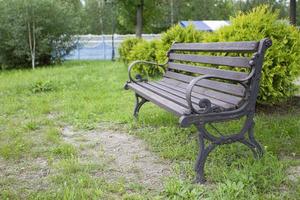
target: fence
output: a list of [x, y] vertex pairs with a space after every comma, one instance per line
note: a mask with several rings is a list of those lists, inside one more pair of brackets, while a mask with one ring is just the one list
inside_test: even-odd
[[[125, 39], [131, 37], [135, 37], [135, 35], [120, 35], [114, 34], [116, 35], [81, 35], [77, 37], [76, 48], [72, 51], [66, 56], [65, 57], [66, 60], [108, 60], [112, 58], [113, 46], [113, 41], [114, 43], [114, 49], [116, 59], [118, 56], [118, 48], [121, 42]], [[160, 35], [158, 34], [143, 34], [142, 37], [146, 40], [150, 40], [155, 39], [160, 37]]]

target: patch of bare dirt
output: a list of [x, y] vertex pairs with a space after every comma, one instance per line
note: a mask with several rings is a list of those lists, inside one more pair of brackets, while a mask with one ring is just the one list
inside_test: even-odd
[[59, 115], [59, 113], [54, 112], [50, 112], [49, 114], [48, 112], [47, 118], [51, 120], [56, 119]]
[[293, 182], [297, 182], [297, 181], [300, 177], [300, 166], [293, 166], [289, 168], [288, 168], [287, 172], [288, 176], [288, 179], [292, 181]]
[[147, 188], [155, 190], [160, 189], [162, 186], [163, 179], [171, 175], [171, 166], [169, 162], [163, 160], [153, 153], [148, 150], [146, 144], [141, 140], [129, 134], [110, 131], [96, 130], [84, 132], [81, 131], [77, 132], [73, 131], [71, 127], [65, 127], [62, 132], [65, 141], [78, 147], [80, 151], [82, 159], [86, 161], [100, 162], [104, 162], [107, 167], [104, 171], [99, 172], [95, 172], [94, 176], [101, 176], [112, 181], [123, 177], [126, 181], [140, 184]]
[[48, 164], [46, 160], [42, 158], [28, 159], [24, 159], [17, 161], [11, 161], [3, 160], [0, 156], [0, 185], [2, 189], [13, 189], [17, 191], [21, 189], [24, 191], [37, 190], [42, 190], [47, 188], [48, 184], [47, 177], [50, 171]]

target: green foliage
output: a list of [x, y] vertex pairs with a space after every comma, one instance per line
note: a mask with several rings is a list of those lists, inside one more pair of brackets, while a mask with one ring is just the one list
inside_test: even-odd
[[55, 143], [59, 143], [60, 141], [60, 134], [59, 130], [54, 128], [50, 128], [50, 129], [46, 131], [46, 139], [47, 141], [55, 144]]
[[11, 138], [7, 139], [10, 141], [0, 146], [0, 156], [6, 159], [15, 158], [21, 158], [26, 152], [30, 151], [30, 147], [32, 144], [23, 138], [19, 136], [11, 136]]
[[39, 128], [38, 123], [34, 121], [29, 121], [31, 122], [28, 122], [25, 126], [27, 130], [32, 131], [37, 130]]
[[139, 43], [144, 41], [143, 40], [139, 38], [133, 37], [132, 38], [128, 38], [123, 41], [120, 45], [118, 49], [120, 57], [120, 60], [126, 64], [129, 64], [130, 60], [129, 62], [129, 55], [134, 46], [135, 46]]
[[289, 4], [287, 0], [246, 0], [248, 1], [241, 0], [237, 0], [235, 4], [235, 8], [238, 12], [239, 11], [245, 12], [250, 11], [256, 7], [261, 5], [263, 4], [267, 4], [272, 11], [276, 10], [280, 11], [279, 12], [280, 17], [284, 17], [283, 18], [288, 16], [288, 8]]
[[[135, 60], [139, 60], [156, 61], [156, 53], [159, 48], [159, 43], [161, 42], [157, 40], [153, 40], [151, 41], [143, 41], [134, 46], [130, 52], [128, 56], [128, 59], [130, 62]], [[133, 69], [137, 72], [143, 75], [146, 75], [152, 77], [163, 73], [164, 71], [162, 68], [154, 65], [147, 65], [139, 64]]]
[[300, 3], [298, 0], [297, 4], [296, 13], [297, 25], [300, 26]]
[[30, 0], [26, 1], [20, 0], [13, 0], [9, 1], [0, 1], [0, 25], [0, 66], [11, 68], [18, 66], [30, 66], [32, 58], [31, 55], [29, 37], [31, 36], [31, 43], [33, 49], [35, 39], [35, 57], [36, 65], [46, 65], [56, 61], [61, 61], [62, 57], [72, 49], [74, 45], [72, 37], [75, 33], [80, 33], [78, 22], [80, 21], [74, 9], [70, 9], [69, 4], [62, 1], [46, 0]]
[[[179, 25], [174, 26], [164, 33], [162, 35], [160, 40], [156, 40], [148, 41], [136, 39], [128, 39], [121, 43], [119, 50], [120, 54], [120, 58], [123, 62], [127, 64], [133, 61], [138, 60], [154, 61], [158, 63], [166, 63], [167, 53], [173, 42], [201, 42], [205, 34], [204, 32], [198, 31], [191, 25], [185, 28], [184, 28]], [[160, 67], [154, 66], [149, 67], [149, 65], [140, 65], [135, 68], [138, 73], [145, 74], [151, 76], [155, 76], [162, 73], [164, 71]]]
[[195, 42], [201, 42], [207, 33], [196, 30], [194, 26], [190, 25], [184, 28], [179, 25], [175, 25], [168, 30], [166, 32], [162, 33], [161, 39], [161, 43], [158, 50], [157, 51], [156, 57], [157, 62], [165, 62], [167, 57], [167, 52], [171, 46], [173, 42], [177, 42], [179, 43], [184, 42], [188, 43]]
[[115, 17], [115, 12], [116, 8], [111, 5], [113, 4], [109, 3], [114, 1], [115, 0], [105, 2], [104, 0], [85, 0], [85, 5], [82, 10], [82, 19], [85, 23], [83, 26], [84, 32], [90, 34], [111, 34], [112, 32], [112, 27], [116, 20]]
[[72, 145], [68, 144], [60, 144], [60, 145], [56, 147], [51, 151], [53, 155], [57, 156], [61, 158], [70, 158], [75, 156], [77, 152], [76, 148]]
[[[281, 17], [288, 17], [288, 4], [286, 0], [208, 0], [163, 0], [144, 0], [143, 7], [143, 33], [159, 33], [166, 30], [171, 26], [178, 23], [181, 20], [227, 20], [237, 12], [240, 11], [246, 12], [259, 5], [264, 4], [268, 4], [273, 9], [279, 9]], [[124, 1], [118, 0], [112, 0], [108, 1], [104, 0], [85, 0], [85, 5], [84, 9], [87, 29], [87, 33], [97, 34], [102, 33], [110, 34], [112, 31], [112, 23], [114, 20], [116, 31], [121, 34], [135, 33], [137, 5], [141, 4], [141, 0], [128, 0]], [[297, 8], [299, 11], [299, 2]]]
[[287, 21], [278, 21], [278, 11], [272, 12], [269, 7], [264, 5], [256, 8], [247, 13], [239, 13], [236, 17], [231, 19], [231, 25], [222, 28], [205, 38], [205, 41], [211, 42], [226, 41], [256, 41], [267, 37], [272, 39], [273, 44], [271, 48], [269, 48], [266, 54], [262, 74], [259, 99], [261, 102], [274, 103], [282, 100], [293, 95], [295, 91], [295, 86], [293, 83], [300, 73], [300, 32], [294, 27], [289, 25]]
[[118, 10], [117, 14], [118, 16], [116, 19], [118, 32], [123, 33], [135, 33], [136, 21], [137, 6], [143, 4], [143, 28], [144, 32], [149, 33], [158, 32], [164, 29], [161, 28], [166, 28], [165, 20], [167, 15], [162, 12], [162, 6], [166, 4], [161, 1], [157, 0], [150, 0], [152, 1], [147, 0], [142, 2], [141, 0], [128, 0], [124, 1], [114, 1]]
[[[276, 196], [269, 191], [275, 192], [281, 185], [285, 183], [285, 166], [279, 161], [277, 157], [268, 152], [264, 156], [261, 160], [256, 160], [249, 157], [237, 156], [242, 152], [244, 153], [248, 151], [243, 148], [231, 148], [230, 152], [236, 152], [229, 156], [228, 146], [217, 151], [215, 155], [212, 154], [206, 166], [206, 171], [210, 176], [210, 171], [216, 179], [207, 181], [214, 183], [214, 187], [209, 189], [200, 185], [193, 185], [189, 183], [191, 182], [176, 178], [169, 179], [164, 186], [163, 194], [170, 199], [224, 199], [228, 200], [235, 199], [259, 199], [267, 195]], [[175, 173], [183, 175], [183, 171], [192, 178], [194, 174], [192, 166], [189, 164], [188, 168]], [[283, 196], [282, 196], [277, 199], [283, 199]], [[217, 167], [222, 165], [222, 168]], [[228, 157], [230, 160], [228, 163]]]
[[31, 90], [33, 93], [48, 92], [55, 90], [56, 88], [53, 83], [54, 82], [48, 81], [40, 81], [42, 80], [38, 81], [32, 85]]
[[203, 197], [204, 191], [205, 191], [203, 186], [199, 185], [193, 185], [189, 182], [172, 178], [166, 182], [163, 193], [167, 199], [180, 199], [185, 200], [183, 199], [195, 200], [202, 199]]

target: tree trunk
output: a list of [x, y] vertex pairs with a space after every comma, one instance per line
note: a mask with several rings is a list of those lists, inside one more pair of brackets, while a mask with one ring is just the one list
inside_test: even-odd
[[36, 48], [36, 33], [35, 26], [35, 22], [33, 22], [32, 27], [33, 44], [32, 59], [32, 68], [35, 69], [35, 62]]
[[171, 0], [170, 2], [171, 6], [170, 4], [171, 10], [171, 25], [175, 24], [174, 23], [174, 0]]
[[34, 23], [33, 23], [31, 28], [31, 23], [29, 22], [27, 23], [28, 33], [29, 44], [31, 59], [32, 69], [35, 69], [35, 32], [34, 34], [35, 30]]
[[290, 22], [292, 25], [296, 25], [296, 0], [290, 0]]
[[144, 0], [140, 0], [140, 2], [137, 6], [136, 19], [136, 37], [137, 37], [141, 38], [142, 36], [143, 20], [143, 14]]

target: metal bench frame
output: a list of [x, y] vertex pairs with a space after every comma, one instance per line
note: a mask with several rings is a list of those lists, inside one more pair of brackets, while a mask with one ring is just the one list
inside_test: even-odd
[[[197, 172], [196, 182], [201, 183], [205, 183], [204, 172], [204, 166], [209, 153], [219, 145], [228, 144], [236, 142], [240, 142], [250, 148], [256, 158], [263, 156], [263, 149], [254, 136], [254, 124], [255, 105], [259, 90], [259, 85], [264, 57], [266, 51], [272, 44], [271, 40], [267, 38], [257, 42], [256, 50], [249, 62], [249, 66], [251, 66], [251, 71], [246, 78], [238, 79], [226, 79], [221, 77], [208, 74], [196, 77], [191, 81], [189, 83], [186, 89], [186, 99], [189, 109], [180, 117], [179, 122], [182, 127], [187, 127], [194, 124], [197, 128], [199, 133], [199, 153], [196, 161], [195, 168], [196, 174]], [[213, 111], [210, 100], [204, 98], [199, 101], [199, 106], [201, 110], [194, 108], [192, 101], [192, 92], [195, 85], [200, 81], [204, 79], [216, 79], [214, 78], [233, 81], [238, 83], [244, 87], [245, 89], [243, 100], [243, 104], [236, 109], [227, 111], [217, 112]], [[221, 133], [210, 123], [238, 119], [245, 116], [247, 117], [240, 132], [227, 135]], [[130, 86], [131, 83], [146, 82], [139, 74], [134, 79], [132, 76], [132, 69], [138, 64], [156, 65], [165, 69], [168, 62], [163, 64], [158, 64], [153, 62], [141, 61], [134, 61], [128, 68], [129, 81], [125, 85], [125, 89], [132, 89]], [[221, 50], [208, 45], [207, 49], [212, 52], [216, 51], [227, 52], [244, 52], [243, 46], [243, 42], [238, 42], [242, 49], [231, 49], [226, 48], [222, 49], [222, 45], [227, 43], [219, 43], [218, 47], [221, 47]], [[134, 115], [136, 118], [142, 105], [150, 100], [136, 93], [136, 102], [134, 110]], [[219, 135], [218, 137], [212, 134], [206, 129], [206, 125], [210, 125]], [[207, 146], [205, 140], [209, 141]], [[164, 108], [164, 104], [159, 106]]]

